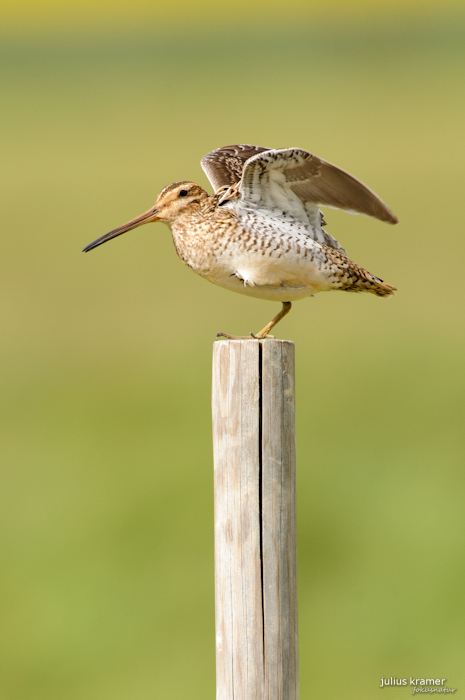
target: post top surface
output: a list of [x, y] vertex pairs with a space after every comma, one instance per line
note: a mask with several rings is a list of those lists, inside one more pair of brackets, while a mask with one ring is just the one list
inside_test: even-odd
[[277, 343], [279, 344], [284, 343], [288, 343], [294, 345], [294, 341], [290, 340], [282, 339], [269, 339], [271, 338], [263, 339], [255, 339], [251, 338], [239, 339], [223, 339], [214, 340], [214, 345], [229, 344], [251, 343], [260, 344], [273, 344]]

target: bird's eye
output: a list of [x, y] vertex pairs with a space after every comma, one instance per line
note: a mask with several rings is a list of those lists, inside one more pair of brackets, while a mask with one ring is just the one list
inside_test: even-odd
[[184, 189], [180, 191], [178, 196], [180, 197], [184, 197], [187, 196], [188, 193], [186, 189], [185, 191]]

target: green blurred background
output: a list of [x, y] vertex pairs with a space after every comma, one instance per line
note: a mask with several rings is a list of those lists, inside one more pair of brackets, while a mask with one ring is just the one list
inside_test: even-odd
[[85, 256], [79, 252], [85, 244], [152, 205], [161, 187], [186, 178], [208, 186], [198, 160], [211, 149], [238, 141], [274, 147], [301, 146], [350, 171], [378, 192], [401, 219], [397, 227], [328, 210], [328, 227], [355, 260], [400, 289], [390, 302], [368, 295], [330, 294], [299, 302], [279, 327], [279, 336], [295, 340], [297, 360], [299, 589], [302, 698], [374, 699], [381, 693], [395, 699], [411, 694], [407, 688], [379, 688], [381, 676], [447, 678], [449, 685], [465, 692], [465, 576], [463, 302], [463, 208], [465, 15], [454, 2], [435, 3], [300, 2], [221, 5], [205, 0], [196, 6], [182, 0], [173, 7], [136, 0], [133, 4], [32, 2], [5, 3], [1, 39], [2, 264], [1, 281], [1, 598], [1, 700], [96, 700], [201, 699], [214, 697], [213, 499], [210, 406], [211, 346], [218, 329], [240, 334], [259, 329], [279, 309], [273, 304], [231, 294], [193, 275], [177, 258], [166, 226], [145, 226]]

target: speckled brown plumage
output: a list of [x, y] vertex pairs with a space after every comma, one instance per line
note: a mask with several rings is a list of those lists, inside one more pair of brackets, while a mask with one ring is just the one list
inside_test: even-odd
[[170, 185], [161, 192], [154, 207], [135, 219], [101, 237], [84, 249], [89, 250], [108, 240], [144, 223], [162, 221], [170, 227], [176, 251], [183, 262], [198, 274], [213, 283], [236, 292], [263, 299], [281, 301], [284, 309], [256, 337], [265, 337], [269, 331], [290, 309], [291, 302], [322, 291], [338, 290], [353, 292], [367, 292], [383, 297], [390, 297], [396, 289], [349, 259], [340, 244], [322, 227], [323, 223], [319, 205], [324, 204], [371, 215], [394, 224], [398, 220], [381, 200], [362, 183], [343, 171], [300, 149], [271, 150], [252, 146], [232, 146], [205, 155], [201, 163], [217, 190], [212, 196], [194, 183], [184, 181]]

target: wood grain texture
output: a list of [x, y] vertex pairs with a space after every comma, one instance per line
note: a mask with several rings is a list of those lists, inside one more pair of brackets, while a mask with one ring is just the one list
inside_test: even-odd
[[265, 341], [262, 345], [262, 447], [263, 477], [262, 481], [264, 614], [265, 626], [265, 698], [276, 700], [294, 700], [298, 698], [298, 659], [296, 505], [295, 419], [295, 389], [294, 344], [286, 341]]
[[212, 400], [215, 491], [215, 576], [217, 700], [298, 700], [297, 583], [296, 558], [295, 459], [294, 359], [294, 344], [287, 341], [225, 340], [214, 344]]

